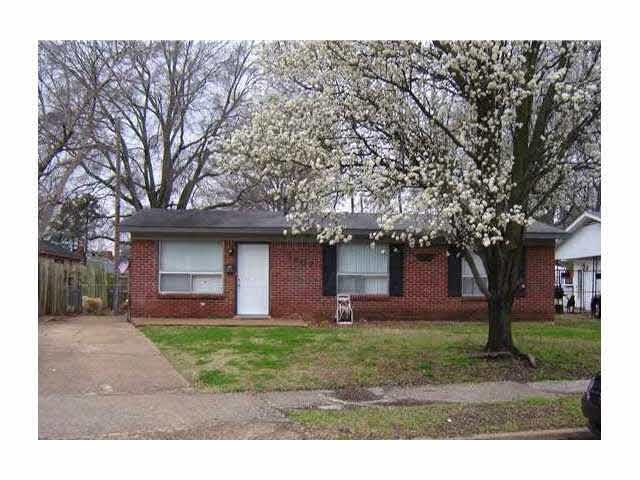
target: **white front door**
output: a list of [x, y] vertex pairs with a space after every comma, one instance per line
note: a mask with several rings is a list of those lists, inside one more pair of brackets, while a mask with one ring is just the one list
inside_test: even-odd
[[269, 248], [268, 244], [239, 244], [237, 251], [237, 311], [238, 315], [269, 315]]

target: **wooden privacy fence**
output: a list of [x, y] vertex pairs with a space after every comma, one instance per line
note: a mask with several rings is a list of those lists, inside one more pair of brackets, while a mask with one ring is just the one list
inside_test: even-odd
[[39, 315], [59, 315], [76, 312], [81, 308], [81, 296], [100, 297], [104, 306], [111, 305], [110, 295], [114, 285], [114, 274], [92, 265], [88, 266], [80, 264], [65, 264], [46, 259], [38, 259], [38, 291]]

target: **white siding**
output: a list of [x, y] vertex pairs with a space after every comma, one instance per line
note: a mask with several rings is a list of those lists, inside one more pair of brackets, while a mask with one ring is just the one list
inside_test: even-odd
[[557, 246], [555, 257], [558, 260], [566, 260], [591, 257], [597, 257], [601, 255], [600, 250], [600, 243], [601, 228], [600, 223], [592, 223], [581, 228], [574, 233], [558, 247]]

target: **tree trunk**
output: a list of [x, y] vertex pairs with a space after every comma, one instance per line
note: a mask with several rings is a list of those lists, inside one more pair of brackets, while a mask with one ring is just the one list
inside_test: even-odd
[[497, 297], [488, 300], [488, 309], [489, 331], [487, 343], [484, 350], [488, 353], [518, 353], [514, 345], [511, 330], [511, 322], [509, 316], [511, 308], [511, 303], [508, 299]]
[[515, 232], [519, 234], [510, 236], [509, 244], [504, 243], [493, 245], [482, 252], [487, 274], [487, 292], [489, 331], [485, 351], [490, 354], [520, 354], [514, 344], [512, 336], [510, 316], [516, 292], [521, 281], [520, 276], [520, 266], [523, 260], [524, 251], [522, 246], [521, 233]]

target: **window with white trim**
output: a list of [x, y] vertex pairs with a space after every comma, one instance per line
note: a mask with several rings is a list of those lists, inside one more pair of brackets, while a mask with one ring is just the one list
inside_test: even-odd
[[160, 242], [159, 263], [159, 289], [161, 293], [199, 293], [212, 294], [223, 293], [223, 251], [222, 242], [207, 240], [165, 240]]
[[355, 243], [338, 245], [337, 250], [337, 292], [341, 294], [356, 294], [389, 295], [389, 253], [387, 245], [376, 245], [374, 249], [368, 244], [361, 244]]
[[[464, 258], [462, 260], [462, 296], [484, 296], [474, 276], [471, 268]], [[471, 255], [478, 271], [482, 285], [487, 286], [487, 275], [482, 261], [479, 256], [472, 252]]]

